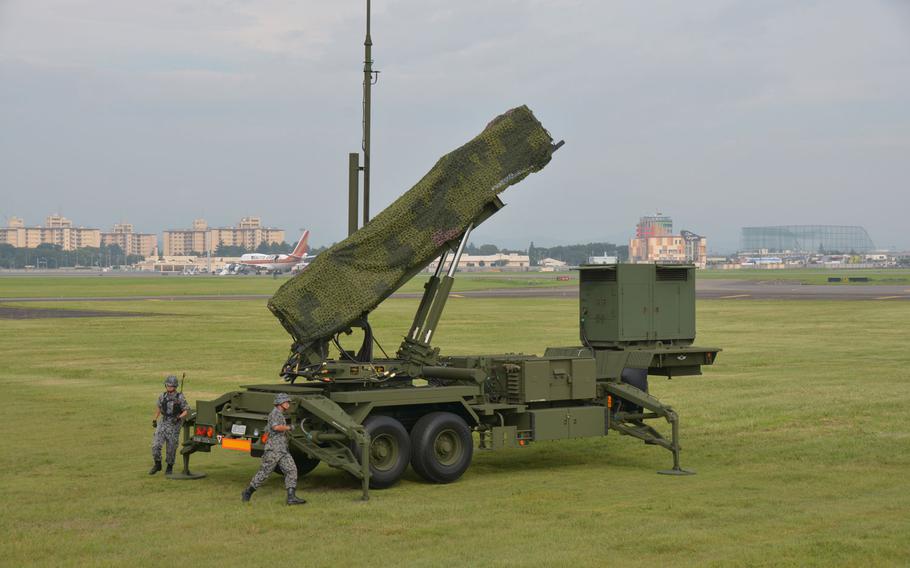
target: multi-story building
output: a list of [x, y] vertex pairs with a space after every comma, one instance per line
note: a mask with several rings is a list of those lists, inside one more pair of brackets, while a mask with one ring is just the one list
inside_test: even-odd
[[641, 217], [636, 227], [636, 238], [645, 238], [657, 236], [663, 236], [672, 234], [673, 230], [672, 225], [672, 220], [669, 216], [665, 216], [658, 211], [655, 215]]
[[164, 231], [163, 238], [163, 248], [165, 256], [181, 256], [196, 253], [203, 254], [207, 252], [212, 253], [221, 245], [228, 246], [241, 246], [254, 251], [260, 244], [282, 243], [285, 239], [285, 230], [268, 227], [262, 227], [260, 217], [243, 217], [237, 227], [227, 227], [209, 228], [205, 219], [195, 219], [191, 229], [175, 229]]
[[261, 244], [282, 243], [285, 239], [285, 230], [262, 226], [260, 217], [243, 217], [238, 226], [217, 228], [210, 229], [212, 247], [216, 249], [219, 245], [230, 246], [242, 246], [249, 250], [253, 250]]
[[107, 232], [101, 233], [101, 238], [102, 244], [106, 246], [117, 245], [128, 254], [146, 257], [153, 256], [157, 256], [157, 235], [145, 233], [136, 233], [132, 224], [126, 223], [119, 223], [113, 225], [111, 232]]
[[630, 240], [629, 247], [630, 262], [679, 263], [691, 263], [701, 268], [706, 267], [707, 251], [706, 239], [689, 231], [683, 231], [679, 234], [673, 234], [671, 217], [659, 215], [642, 217], [636, 228], [636, 236]]
[[101, 232], [99, 228], [73, 227], [72, 221], [58, 214], [54, 214], [46, 217], [44, 226], [37, 226], [27, 227], [22, 219], [18, 217], [11, 217], [6, 228], [0, 228], [0, 243], [4, 243], [21, 248], [35, 248], [42, 244], [51, 244], [60, 246], [64, 250], [74, 250], [86, 247], [99, 247], [101, 243]]
[[195, 219], [191, 229], [172, 229], [163, 231], [163, 251], [165, 256], [184, 256], [196, 254], [203, 254], [207, 252], [211, 252], [211, 243], [207, 223], [204, 219]]

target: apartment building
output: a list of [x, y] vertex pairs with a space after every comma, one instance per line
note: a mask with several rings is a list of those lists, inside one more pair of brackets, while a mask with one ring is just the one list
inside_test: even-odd
[[54, 214], [46, 217], [44, 226], [26, 226], [22, 218], [16, 217], [11, 217], [6, 227], [0, 229], [0, 242], [21, 248], [35, 248], [42, 244], [51, 244], [60, 246], [64, 250], [70, 251], [85, 247], [99, 247], [101, 243], [101, 232], [98, 228], [74, 227], [72, 221], [58, 214]]
[[261, 244], [282, 243], [285, 239], [285, 230], [262, 226], [261, 217], [243, 217], [238, 225], [233, 227], [216, 227], [210, 228], [204, 219], [195, 219], [191, 229], [174, 229], [163, 231], [163, 250], [165, 256], [183, 256], [198, 253], [202, 254], [215, 252], [219, 245], [230, 246], [242, 246], [248, 249], [253, 250]]
[[144, 257], [157, 256], [157, 251], [158, 247], [156, 234], [142, 233], [135, 233], [133, 224], [127, 223], [114, 224], [111, 231], [101, 233], [101, 241], [103, 245], [108, 246], [117, 245], [128, 254], [133, 255], [139, 255]]

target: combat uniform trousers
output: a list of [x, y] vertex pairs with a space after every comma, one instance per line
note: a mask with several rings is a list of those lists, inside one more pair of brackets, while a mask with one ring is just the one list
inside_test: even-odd
[[260, 468], [249, 485], [255, 489], [258, 489], [276, 469], [276, 466], [280, 466], [284, 475], [285, 489], [291, 489], [296, 488], [297, 484], [298, 473], [296, 465], [291, 455], [287, 452], [276, 452], [272, 450], [266, 450], [262, 457], [262, 462]]
[[158, 423], [153, 437], [152, 450], [152, 456], [154, 461], [161, 462], [161, 453], [162, 447], [166, 445], [166, 464], [171, 465], [175, 464], [176, 453], [178, 445], [181, 426], [180, 421], [175, 422], [165, 419], [161, 419]]

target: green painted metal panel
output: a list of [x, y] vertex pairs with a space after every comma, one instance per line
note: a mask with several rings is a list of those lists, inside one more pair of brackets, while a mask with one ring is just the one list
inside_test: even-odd
[[596, 391], [596, 368], [595, 359], [589, 358], [570, 359], [571, 367], [571, 399], [589, 399], [594, 398]]
[[551, 377], [549, 361], [542, 359], [523, 361], [521, 372], [522, 376], [520, 402], [543, 401], [550, 400], [551, 387]]
[[553, 408], [551, 409], [541, 409], [529, 411], [530, 419], [530, 425], [533, 432], [534, 440], [539, 441], [566, 439], [569, 435], [569, 422], [567, 413], [565, 408]]
[[507, 360], [505, 365], [518, 364], [517, 378], [506, 380], [518, 382], [517, 384], [509, 383], [509, 388], [517, 388], [515, 403], [569, 400], [594, 398], [596, 386], [595, 360], [588, 353], [588, 357], [524, 357], [513, 362]]
[[567, 435], [571, 438], [601, 436], [605, 434], [606, 422], [605, 407], [599, 406], [585, 406], [583, 407], [571, 407], [567, 409], [569, 431]]
[[517, 432], [517, 428], [514, 426], [498, 426], [492, 428], [491, 435], [491, 449], [496, 450], [500, 449], [518, 447]]
[[627, 341], [654, 339], [652, 315], [653, 311], [653, 265], [624, 265], [618, 273], [619, 281], [619, 304], [620, 324], [619, 328], [621, 339]]

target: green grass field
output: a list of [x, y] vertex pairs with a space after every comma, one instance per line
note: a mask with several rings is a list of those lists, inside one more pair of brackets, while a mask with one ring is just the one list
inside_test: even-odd
[[[52, 298], [217, 295], [271, 294], [288, 279], [287, 275], [277, 278], [250, 275], [221, 277], [213, 276], [154, 275], [126, 277], [108, 273], [101, 276], [63, 276], [43, 277], [17, 276], [0, 278], [0, 298], [48, 297]], [[699, 270], [699, 279], [719, 279], [798, 282], [806, 284], [828, 284], [828, 276], [839, 276], [845, 279], [845, 283], [832, 285], [910, 285], [910, 270], [902, 269], [877, 270], [869, 269], [847, 270], [766, 270], [743, 269], [739, 270]], [[479, 290], [513, 288], [577, 286], [577, 271], [554, 273], [513, 273], [507, 272], [459, 273], [454, 285], [454, 292]], [[401, 288], [401, 292], [420, 293], [427, 274], [420, 274]], [[846, 283], [846, 277], [866, 276], [871, 280], [867, 283]], [[557, 280], [561, 276], [568, 276], [569, 280]]]
[[[247, 275], [237, 276], [185, 276], [181, 275], [155, 276], [119, 276], [108, 273], [102, 276], [65, 276], [39, 277], [17, 276], [0, 278], [0, 298], [50, 297], [55, 298], [154, 296], [228, 295], [271, 294], [288, 279], [287, 275], [279, 277]], [[577, 286], [577, 273], [459, 273], [454, 285], [453, 291], [540, 287]], [[424, 274], [416, 277], [401, 288], [401, 292], [421, 292], [428, 275]], [[571, 281], [557, 280], [557, 275], [568, 275]]]
[[[670, 453], [612, 433], [605, 438], [538, 443], [524, 449], [475, 454], [474, 464], [460, 481], [448, 486], [425, 485], [410, 471], [400, 484], [360, 503], [357, 481], [322, 465], [300, 482], [309, 504], [291, 509], [283, 505], [283, 487], [277, 475], [244, 506], [239, 497], [259, 462], [231, 451], [194, 455], [194, 468], [210, 475], [204, 480], [183, 483], [146, 475], [154, 401], [166, 373], [186, 371], [189, 400], [215, 396], [244, 383], [274, 380], [290, 341], [260, 300], [250, 301], [141, 301], [48, 303], [46, 307], [148, 312], [150, 317], [0, 320], [0, 383], [5, 407], [0, 419], [4, 450], [0, 456], [0, 565], [261, 565], [271, 561], [309, 566], [365, 565], [468, 566], [573, 565], [803, 566], [910, 565], [910, 425], [910, 376], [907, 344], [910, 304], [905, 302], [753, 301], [700, 301], [698, 343], [725, 348], [703, 377], [651, 380], [652, 391], [681, 412], [684, 466], [698, 471], [697, 476], [677, 478], [654, 474], [670, 464]], [[576, 302], [564, 299], [452, 299], [434, 342], [447, 353], [506, 351], [541, 352], [547, 345], [576, 344]], [[371, 319], [386, 350], [395, 350], [417, 300], [388, 300]], [[131, 287], [131, 279], [98, 279]]]

